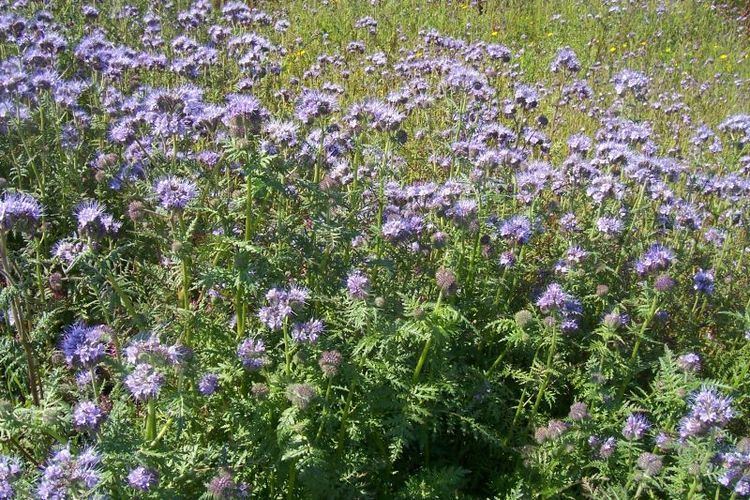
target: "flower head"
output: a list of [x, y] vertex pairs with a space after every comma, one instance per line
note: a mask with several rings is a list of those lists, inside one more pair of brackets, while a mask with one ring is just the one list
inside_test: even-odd
[[85, 448], [77, 457], [70, 451], [69, 444], [53, 454], [42, 469], [42, 476], [36, 490], [37, 497], [46, 500], [54, 500], [67, 498], [72, 493], [95, 488], [100, 483], [100, 473], [97, 467], [101, 460], [100, 455], [92, 448]]
[[152, 470], [142, 466], [134, 467], [128, 474], [127, 479], [128, 486], [134, 489], [145, 492], [150, 490], [158, 483], [158, 474]]
[[735, 415], [732, 405], [732, 398], [723, 395], [713, 388], [707, 387], [703, 387], [691, 397], [689, 403], [690, 405], [688, 414], [681, 420], [678, 426], [679, 434], [681, 439], [685, 439], [692, 436], [702, 435], [707, 433], [714, 429], [724, 427]]
[[0, 230], [11, 231], [32, 232], [38, 224], [42, 215], [42, 208], [40, 203], [32, 196], [26, 193], [15, 192], [17, 193], [5, 193], [0, 200]]
[[638, 440], [642, 438], [649, 429], [651, 425], [645, 415], [637, 413], [633, 413], [627, 417], [625, 424], [622, 430], [622, 433], [625, 438], [629, 440]]
[[349, 274], [346, 281], [346, 285], [349, 296], [354, 299], [365, 299], [369, 292], [370, 286], [370, 282], [367, 276], [357, 269]]
[[61, 347], [67, 363], [71, 366], [79, 366], [90, 367], [96, 365], [102, 357], [106, 354], [107, 344], [109, 340], [109, 331], [107, 327], [103, 325], [88, 326], [81, 322], [78, 322], [66, 328], [61, 345]]
[[165, 381], [164, 375], [159, 372], [151, 365], [147, 363], [139, 363], [135, 368], [125, 379], [125, 384], [128, 389], [136, 400], [143, 401], [156, 397], [159, 393], [161, 388]]
[[706, 270], [701, 269], [693, 276], [693, 287], [696, 292], [708, 295], [714, 294], [715, 284], [714, 272], [711, 270]]
[[237, 354], [245, 368], [251, 370], [257, 370], [265, 366], [267, 360], [265, 356], [266, 348], [264, 342], [258, 339], [247, 338], [238, 347]]
[[198, 383], [198, 391], [201, 395], [205, 396], [209, 396], [213, 394], [218, 388], [219, 384], [219, 379], [217, 375], [213, 373], [207, 373], [202, 376]]
[[296, 324], [292, 329], [291, 336], [296, 342], [303, 343], [315, 343], [326, 328], [325, 327], [321, 320], [311, 320], [306, 322]]
[[173, 210], [177, 211], [184, 210], [188, 204], [197, 196], [197, 187], [193, 182], [172, 176], [167, 176], [158, 180], [154, 186], [154, 190], [162, 207], [167, 210]]
[[73, 423], [77, 428], [95, 431], [99, 428], [100, 424], [106, 419], [106, 415], [102, 409], [95, 403], [91, 401], [81, 401], [75, 408], [73, 412]]

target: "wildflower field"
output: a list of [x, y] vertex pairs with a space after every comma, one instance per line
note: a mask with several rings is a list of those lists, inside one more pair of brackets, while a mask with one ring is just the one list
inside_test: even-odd
[[164, 1], [0, 0], [0, 499], [159, 498], [405, 498], [737, 498], [750, 496], [750, 22], [741, 7], [705, 0], [416, 0]]

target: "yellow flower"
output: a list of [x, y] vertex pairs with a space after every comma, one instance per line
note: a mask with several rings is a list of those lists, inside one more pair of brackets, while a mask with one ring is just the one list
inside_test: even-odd
[[614, 53], [616, 51], [616, 47], [615, 46], [611, 46], [613, 47], [610, 47], [609, 51], [611, 52], [609, 53]]
[[490, 34], [492, 34], [492, 36], [496, 36], [498, 35], [498, 31], [494, 31]]
[[553, 36], [553, 32], [548, 32], [547, 35], [547, 37], [551, 37]]
[[720, 57], [720, 59], [724, 60], [728, 58], [728, 55], [726, 54], [721, 54]]

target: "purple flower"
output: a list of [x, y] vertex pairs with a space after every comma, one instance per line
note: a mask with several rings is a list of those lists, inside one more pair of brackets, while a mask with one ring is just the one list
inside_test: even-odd
[[142, 491], [148, 491], [156, 485], [158, 481], [158, 476], [156, 472], [150, 469], [148, 469], [142, 466], [137, 466], [128, 473], [127, 480], [129, 486], [134, 489]]
[[20, 474], [22, 469], [20, 460], [0, 454], [0, 499], [12, 499], [16, 495], [12, 483]]
[[295, 113], [298, 119], [304, 123], [309, 124], [318, 117], [328, 116], [339, 109], [337, 100], [335, 96], [315, 90], [305, 89], [297, 100], [296, 104]]
[[31, 195], [24, 193], [5, 193], [0, 200], [0, 230], [11, 231], [32, 232], [38, 224], [42, 215], [42, 208], [38, 201]]
[[202, 376], [198, 383], [198, 391], [201, 395], [205, 396], [209, 396], [213, 394], [218, 388], [219, 384], [219, 379], [217, 375], [212, 373], [207, 373]]
[[613, 437], [609, 437], [603, 441], [599, 437], [595, 436], [589, 436], [588, 443], [591, 448], [595, 450], [598, 457], [605, 460], [609, 458], [613, 453], [617, 445], [617, 440]]
[[100, 407], [91, 401], [81, 401], [75, 408], [73, 412], [73, 422], [76, 428], [96, 431], [102, 422], [106, 419], [106, 415]]
[[586, 404], [582, 402], [574, 402], [570, 407], [568, 417], [572, 420], [578, 422], [585, 420], [589, 418], [588, 408]]
[[276, 288], [270, 289], [266, 294], [267, 306], [261, 308], [258, 313], [259, 319], [269, 328], [274, 331], [281, 330], [285, 319], [305, 304], [309, 297], [309, 292], [305, 289], [293, 286], [286, 290]]
[[625, 69], [618, 73], [614, 77], [614, 84], [616, 93], [621, 96], [630, 91], [637, 99], [641, 100], [645, 99], [648, 88], [650, 83], [650, 79], [646, 75], [629, 69]]
[[700, 371], [701, 367], [701, 359], [699, 355], [695, 353], [687, 353], [682, 355], [677, 359], [677, 363], [680, 368], [684, 371], [689, 372], [696, 372]]
[[90, 199], [79, 204], [75, 211], [78, 225], [78, 233], [82, 236], [97, 238], [107, 235], [113, 235], [118, 232], [122, 224], [115, 221], [112, 215], [106, 212], [100, 203]]
[[330, 351], [324, 351], [322, 352], [318, 362], [322, 372], [326, 377], [330, 378], [334, 376], [338, 373], [342, 360], [342, 356], [340, 352], [335, 350]]
[[137, 401], [144, 401], [158, 396], [161, 388], [165, 381], [164, 375], [155, 370], [153, 366], [147, 363], [142, 363], [137, 365], [133, 371], [125, 379], [125, 385]]
[[562, 286], [556, 283], [551, 283], [541, 296], [537, 299], [536, 304], [542, 312], [546, 313], [557, 310], [560, 310], [564, 308], [566, 304], [571, 298], [569, 294], [563, 290]]
[[707, 270], [699, 269], [699, 271], [694, 275], [693, 280], [693, 288], [699, 293], [703, 293], [709, 295], [714, 294], [715, 285], [715, 281], [714, 274], [712, 270]]
[[658, 474], [661, 470], [663, 466], [663, 460], [661, 456], [648, 452], [643, 452], [637, 460], [637, 465], [646, 475], [650, 476], [654, 476]]
[[296, 342], [303, 343], [315, 343], [319, 337], [323, 332], [325, 328], [323, 323], [319, 320], [311, 320], [304, 323], [299, 323], [294, 326], [291, 333], [292, 337]]
[[71, 366], [76, 366], [93, 367], [105, 355], [109, 336], [108, 328], [103, 325], [88, 326], [81, 322], [78, 322], [65, 329], [61, 347], [67, 363]]
[[514, 99], [517, 104], [521, 105], [524, 109], [529, 110], [537, 107], [539, 103], [539, 95], [536, 89], [526, 84], [517, 84], [514, 90]]
[[165, 362], [171, 365], [178, 365], [182, 363], [191, 356], [192, 351], [186, 347], [178, 343], [171, 345], [163, 344], [156, 334], [152, 334], [147, 338], [136, 338], [124, 350], [125, 357], [128, 363], [132, 364], [136, 364], [141, 361], [154, 362]]
[[82, 489], [90, 490], [96, 487], [100, 481], [100, 473], [97, 467], [101, 461], [99, 454], [92, 448], [86, 448], [76, 457], [72, 454], [69, 445], [54, 453], [42, 469], [42, 476], [36, 490], [37, 497], [44, 500], [57, 500], [67, 498], [73, 493], [80, 494]]
[[636, 262], [635, 267], [636, 271], [641, 277], [668, 269], [675, 262], [675, 254], [671, 249], [659, 244], [654, 244], [647, 250], [641, 258]]
[[718, 479], [719, 484], [725, 487], [732, 489], [737, 495], [746, 497], [750, 495], [750, 450], [745, 446], [738, 445], [734, 451], [725, 452], [720, 454], [721, 465], [724, 472]]
[[680, 438], [685, 439], [692, 436], [702, 435], [707, 433], [714, 429], [724, 427], [735, 415], [732, 405], [732, 398], [723, 395], [714, 389], [706, 387], [704, 387], [690, 398], [690, 408], [688, 413], [680, 422], [678, 426]]
[[259, 100], [255, 97], [251, 95], [237, 94], [231, 94], [227, 96], [227, 104], [223, 119], [224, 124], [227, 125], [235, 136], [244, 136], [248, 134], [257, 134], [269, 117], [269, 113]]
[[556, 73], [561, 70], [565, 70], [571, 73], [575, 73], [581, 70], [581, 65], [574, 51], [568, 46], [558, 50], [558, 51], [550, 66], [551, 71]]
[[499, 232], [502, 237], [512, 243], [518, 245], [527, 243], [532, 235], [532, 227], [531, 222], [526, 216], [518, 215], [505, 220], [502, 224]]
[[669, 275], [665, 274], [660, 274], [656, 279], [654, 283], [654, 289], [658, 292], [665, 292], [669, 290], [673, 287], [675, 283], [673, 279]]
[[500, 256], [498, 262], [501, 267], [506, 268], [512, 268], [516, 263], [517, 259], [515, 254], [511, 251], [504, 251]]
[[347, 291], [350, 297], [356, 299], [365, 299], [369, 292], [370, 286], [370, 282], [367, 276], [357, 269], [348, 275], [346, 282]]
[[167, 210], [183, 210], [197, 195], [197, 187], [193, 182], [172, 176], [167, 176], [158, 180], [154, 186], [154, 190], [162, 207]]
[[265, 356], [266, 348], [264, 342], [258, 339], [247, 338], [238, 347], [237, 354], [245, 368], [254, 371], [264, 367], [267, 361]]
[[244, 498], [249, 497], [249, 486], [245, 483], [239, 483], [235, 482], [230, 471], [222, 470], [208, 483], [207, 490], [211, 498], [219, 499], [240, 498]]
[[462, 199], [457, 201], [446, 211], [446, 215], [455, 221], [460, 223], [463, 222], [467, 222], [474, 218], [477, 212], [477, 202], [472, 199]]
[[596, 222], [597, 229], [606, 236], [611, 237], [617, 236], [622, 233], [624, 229], [624, 225], [622, 219], [614, 217], [599, 217]]
[[55, 257], [68, 265], [72, 264], [80, 255], [88, 251], [91, 247], [81, 242], [65, 240], [60, 240], [54, 244], [51, 252], [53, 257]]
[[625, 438], [629, 440], [638, 440], [642, 438], [649, 429], [651, 425], [645, 415], [637, 413], [633, 413], [627, 417], [626, 422], [622, 430], [622, 433]]
[[298, 143], [298, 136], [299, 128], [296, 123], [289, 121], [282, 121], [273, 119], [264, 126], [264, 133], [273, 144], [278, 148], [290, 148], [296, 146]]
[[582, 308], [581, 304], [576, 298], [564, 291], [561, 285], [552, 282], [537, 300], [536, 304], [542, 312], [547, 313], [558, 312], [562, 320], [561, 327], [564, 332], [571, 332], [577, 330], [578, 326], [577, 320], [582, 312]]

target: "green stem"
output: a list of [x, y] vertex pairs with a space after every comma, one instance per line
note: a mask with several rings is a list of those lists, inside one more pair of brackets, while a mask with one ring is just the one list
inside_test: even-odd
[[331, 389], [332, 387], [332, 378], [329, 378], [325, 395], [324, 400], [323, 407], [320, 419], [320, 423], [313, 443], [317, 443], [320, 438], [321, 437], [328, 408]]
[[174, 419], [171, 416], [165, 423], [160, 430], [157, 436], [156, 437], [150, 444], [152, 447], [156, 445], [163, 437], [173, 422]]
[[145, 441], [152, 441], [156, 439], [156, 406], [155, 399], [151, 398], [148, 402], [147, 407], [147, 411], [145, 431]]
[[508, 444], [513, 436], [519, 418], [522, 410], [526, 403], [526, 400], [525, 402], [527, 391], [524, 389], [518, 403], [515, 414], [510, 427], [504, 441], [505, 444]]
[[346, 430], [346, 427], [351, 409], [351, 404], [355, 387], [353, 383], [349, 390], [343, 415], [341, 421], [341, 426], [339, 431], [338, 440], [336, 451], [336, 456], [339, 457], [343, 450], [343, 447]]
[[507, 343], [504, 349], [496, 359], [491, 366], [485, 373], [485, 378], [488, 379], [497, 367], [502, 361], [506, 355], [509, 349], [510, 345], [511, 344]]
[[289, 477], [287, 487], [287, 499], [291, 500], [295, 498], [294, 491], [295, 493], [295, 487], [297, 472], [296, 466], [296, 462], [292, 461], [289, 466], [290, 470], [289, 473]]
[[98, 388], [96, 384], [96, 378], [94, 366], [90, 368], [90, 372], [92, 379], [92, 386], [95, 398], [98, 402], [99, 396], [99, 392]]
[[[428, 338], [424, 346], [413, 373], [412, 382], [414, 385], [418, 381], [420, 374], [427, 359], [429, 352], [431, 346], [433, 341], [433, 333], [431, 329]], [[440, 307], [442, 299], [442, 290], [438, 296], [434, 311], [437, 311]]]
[[108, 272], [106, 278], [112, 287], [120, 302], [131, 317], [136, 323], [139, 328], [145, 329], [145, 326], [138, 315], [130, 298], [120, 286], [115, 277], [111, 272]]
[[545, 375], [543, 381], [538, 390], [532, 410], [530, 420], [533, 423], [545, 391], [549, 382], [552, 363], [556, 351], [557, 337], [557, 328], [552, 327], [552, 338], [545, 366]]
[[634, 366], [643, 337], [655, 314], [658, 307], [658, 295], [655, 295], [653, 299], [648, 313], [637, 335], [635, 343], [628, 362], [628, 373], [624, 379], [622, 384], [618, 392], [618, 401], [622, 398], [627, 387], [631, 380], [635, 370], [635, 366]]
[[291, 376], [291, 340], [289, 334], [288, 320], [285, 318], [283, 326], [283, 340], [284, 344], [285, 364], [285, 371], [287, 376]]
[[[17, 298], [14, 294], [11, 298], [11, 311], [19, 336], [23, 348], [27, 359], [27, 369], [29, 381], [29, 387], [34, 405], [39, 407], [40, 401], [40, 389], [39, 380], [34, 353], [26, 328], [25, 320], [19, 303]], [[0, 262], [2, 265], [2, 271], [9, 286], [13, 286], [14, 284], [11, 273], [11, 267], [7, 252], [6, 235], [5, 231], [0, 231]]]

